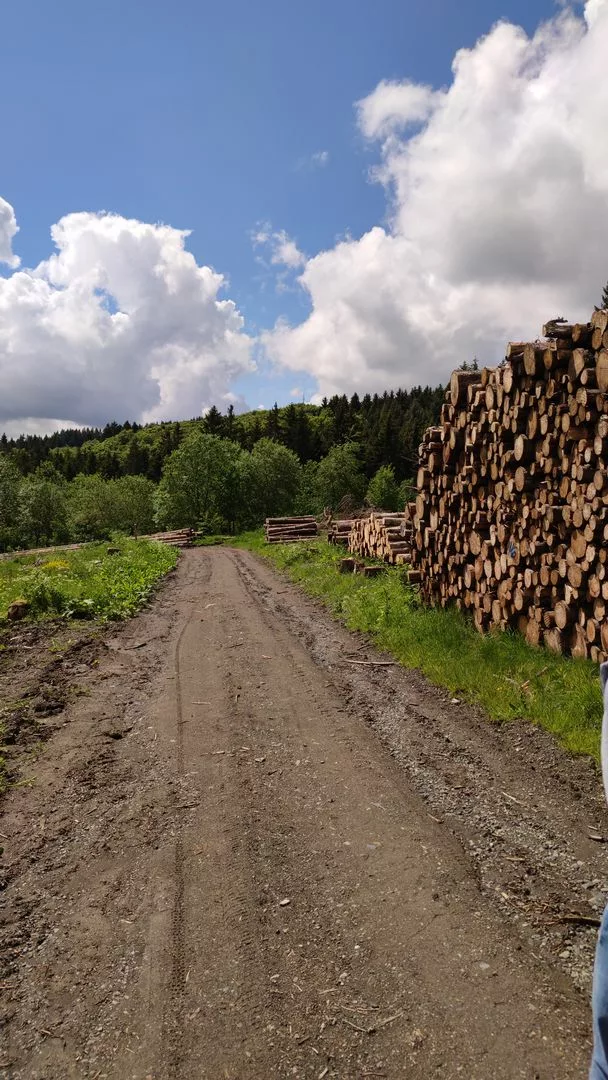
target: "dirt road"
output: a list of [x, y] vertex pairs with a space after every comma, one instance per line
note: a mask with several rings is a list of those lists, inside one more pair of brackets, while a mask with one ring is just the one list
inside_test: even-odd
[[[350, 659], [379, 660], [364, 639], [350, 635], [250, 555], [220, 548], [188, 551], [150, 610], [105, 638], [72, 645], [53, 659], [52, 685], [65, 688], [44, 747], [24, 747], [19, 786], [4, 799], [5, 890], [1, 930], [4, 1028], [0, 1074], [15, 1080], [93, 1078], [120, 1080], [237, 1080], [296, 1077], [358, 1080], [362, 1077], [583, 1080], [588, 1056], [588, 982], [595, 929], [559, 918], [599, 910], [608, 873], [605, 849], [588, 837], [604, 820], [597, 777], [590, 765], [567, 758], [546, 736], [522, 725], [498, 729], [399, 667], [357, 667]], [[32, 655], [10, 678], [23, 682], [36, 667]]]

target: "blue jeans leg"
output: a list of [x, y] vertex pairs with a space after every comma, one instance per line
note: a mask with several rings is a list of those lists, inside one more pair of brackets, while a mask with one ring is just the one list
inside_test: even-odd
[[594, 968], [592, 1000], [593, 1022], [593, 1052], [589, 1080], [608, 1080], [608, 905], [604, 912], [598, 938]]

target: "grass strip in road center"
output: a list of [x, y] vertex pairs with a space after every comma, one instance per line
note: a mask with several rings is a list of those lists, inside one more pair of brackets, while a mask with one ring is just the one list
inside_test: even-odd
[[235, 543], [265, 558], [311, 595], [323, 602], [349, 629], [369, 633], [377, 646], [391, 654], [405, 666], [421, 670], [434, 684], [446, 688], [451, 696], [481, 705], [493, 720], [501, 722], [519, 718], [530, 720], [556, 735], [567, 749], [599, 759], [602, 706], [597, 666], [590, 662], [557, 655], [543, 648], [533, 648], [516, 632], [495, 632], [479, 636], [470, 619], [456, 609], [425, 608], [419, 601], [417, 591], [408, 585], [403, 570], [387, 566], [385, 573], [376, 577], [339, 573], [338, 565], [345, 552], [321, 540], [287, 545], [267, 545], [261, 533], [242, 534]]

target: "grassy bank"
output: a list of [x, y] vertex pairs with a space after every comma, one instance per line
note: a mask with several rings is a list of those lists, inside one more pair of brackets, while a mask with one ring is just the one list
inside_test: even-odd
[[108, 554], [109, 545], [105, 543], [87, 545], [77, 550], [60, 552], [43, 556], [26, 556], [0, 561], [0, 621], [5, 620], [9, 604], [22, 599], [27, 602], [27, 618], [56, 617], [119, 619], [132, 615], [146, 602], [160, 578], [177, 564], [177, 550], [159, 544], [120, 538], [110, 546], [119, 549], [115, 554]]
[[520, 635], [513, 633], [495, 633], [481, 637], [474, 629], [470, 620], [456, 610], [426, 609], [419, 604], [415, 591], [405, 584], [402, 572], [390, 567], [380, 577], [369, 579], [356, 575], [341, 575], [336, 566], [345, 553], [322, 541], [290, 545], [266, 545], [260, 532], [241, 535], [237, 543], [264, 557], [312, 596], [321, 600], [349, 628], [370, 633], [376, 644], [407, 666], [421, 670], [434, 684], [447, 688], [451, 695], [482, 705], [492, 720], [528, 719], [555, 734], [569, 751], [590, 754], [598, 760], [602, 709], [597, 667], [589, 662], [562, 657], [527, 645]]

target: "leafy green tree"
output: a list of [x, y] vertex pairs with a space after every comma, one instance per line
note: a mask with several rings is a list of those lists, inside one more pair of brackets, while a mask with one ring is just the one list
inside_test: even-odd
[[369, 506], [394, 511], [401, 509], [400, 489], [395, 477], [394, 468], [388, 464], [379, 468], [370, 482], [367, 490], [366, 501]]
[[302, 467], [296, 454], [284, 446], [268, 438], [262, 438], [255, 444], [251, 456], [251, 478], [252, 488], [250, 504], [254, 510], [258, 523], [268, 516], [277, 516], [292, 513], [300, 490], [302, 479]]
[[321, 513], [323, 509], [322, 501], [318, 491], [317, 476], [319, 465], [316, 461], [309, 461], [302, 468], [302, 473], [299, 493], [294, 508], [294, 513], [299, 514], [312, 514], [316, 515]]
[[599, 308], [597, 306], [595, 310], [608, 309], [608, 281], [604, 287], [602, 293], [601, 302]]
[[319, 464], [316, 477], [317, 495], [323, 507], [328, 506], [335, 509], [345, 496], [350, 496], [355, 503], [362, 501], [365, 489], [365, 478], [359, 460], [359, 448], [357, 444], [351, 443], [344, 443], [332, 448], [327, 455]]
[[231, 440], [223, 439], [224, 446], [223, 471], [223, 476], [217, 504], [217, 514], [230, 532], [234, 532], [244, 517], [244, 496], [242, 479], [243, 473], [242, 464], [250, 455]]
[[19, 471], [8, 456], [3, 453], [0, 457], [0, 550], [10, 550], [17, 544], [17, 538], [19, 501], [19, 492], [20, 476]]
[[225, 521], [230, 527], [238, 520], [241, 483], [240, 457], [244, 453], [237, 444], [221, 437], [195, 430], [183, 440], [181, 444], [166, 460], [156, 499], [156, 519], [159, 525], [174, 527], [188, 526], [215, 529]]
[[142, 476], [126, 476], [111, 482], [115, 502], [114, 511], [115, 528], [128, 533], [136, 533], [141, 536], [153, 531], [155, 523], [154, 512], [154, 502], [155, 486], [153, 482]]
[[46, 463], [21, 482], [18, 495], [19, 509], [19, 522], [23, 543], [27, 545], [36, 545], [67, 542], [70, 538], [67, 507], [67, 483], [51, 464]]
[[89, 476], [80, 474], [70, 484], [68, 490], [68, 520], [71, 534], [75, 540], [83, 540], [107, 538], [113, 530], [119, 527], [119, 521], [116, 496], [113, 483], [105, 480], [98, 475]]

